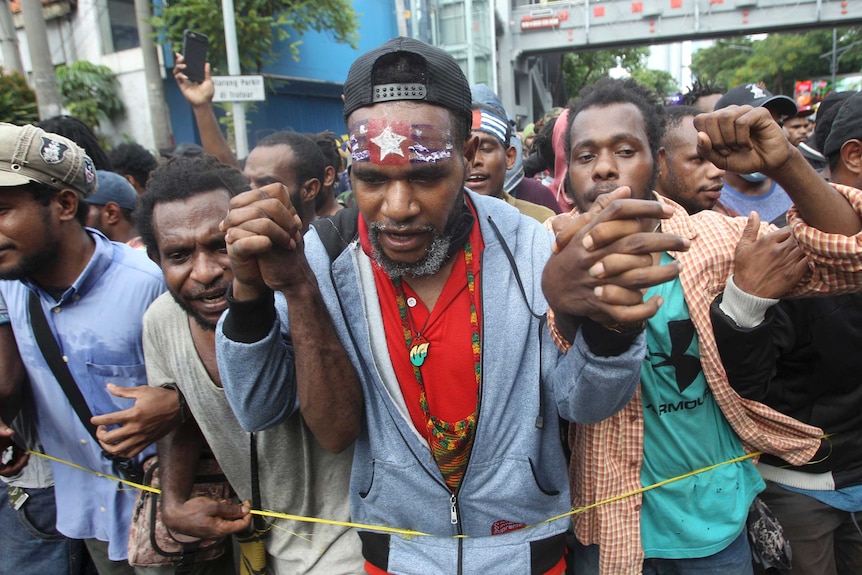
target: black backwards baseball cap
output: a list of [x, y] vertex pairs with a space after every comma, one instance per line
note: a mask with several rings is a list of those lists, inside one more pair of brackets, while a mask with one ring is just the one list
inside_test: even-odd
[[862, 139], [862, 93], [855, 93], [842, 104], [836, 116], [829, 134], [826, 139], [824, 146], [823, 153], [827, 158], [840, 151], [843, 144], [850, 139]]
[[[469, 135], [472, 118], [470, 87], [463, 72], [453, 57], [441, 49], [408, 37], [398, 37], [362, 55], [352, 64], [344, 85], [344, 121], [357, 109], [383, 102], [396, 101], [417, 101], [439, 106], [448, 109], [463, 121], [465, 133]], [[382, 77], [381, 71], [386, 65], [403, 58], [409, 68], [404, 70], [400, 82], [392, 83], [390, 78]]]
[[824, 116], [830, 108], [836, 105], [841, 105], [848, 99], [857, 93], [853, 91], [841, 91], [839, 92], [831, 92], [822, 100], [817, 109], [817, 117], [820, 118]]
[[790, 97], [782, 95], [775, 96], [769, 91], [755, 83], [750, 83], [732, 88], [722, 96], [715, 105], [714, 110], [718, 110], [733, 105], [749, 105], [753, 107], [764, 107], [771, 111], [775, 111], [781, 116], [795, 116], [797, 112], [797, 105]]
[[61, 190], [66, 188], [74, 190], [83, 198], [87, 197], [97, 188], [97, 177], [93, 162], [83, 149], [70, 139], [51, 133], [32, 125], [19, 126], [0, 122], [0, 188], [21, 186], [31, 183], [37, 183]]

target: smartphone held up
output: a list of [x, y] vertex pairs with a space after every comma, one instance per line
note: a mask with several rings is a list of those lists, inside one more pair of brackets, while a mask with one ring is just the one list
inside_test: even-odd
[[208, 38], [206, 35], [190, 30], [186, 29], [184, 33], [182, 53], [186, 66], [184, 73], [189, 80], [193, 82], [199, 83], [203, 82], [205, 75], [204, 68], [207, 60]]

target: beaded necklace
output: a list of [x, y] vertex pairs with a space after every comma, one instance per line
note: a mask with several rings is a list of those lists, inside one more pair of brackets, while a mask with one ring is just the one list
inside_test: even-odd
[[470, 303], [471, 343], [474, 362], [474, 372], [477, 388], [476, 409], [467, 417], [454, 423], [445, 421], [431, 414], [427, 399], [424, 381], [420, 369], [429, 350], [427, 340], [418, 342], [414, 347], [414, 338], [406, 303], [406, 295], [400, 278], [393, 278], [397, 303], [407, 350], [410, 354], [413, 371], [420, 392], [419, 403], [425, 417], [429, 444], [432, 454], [450, 490], [455, 492], [460, 484], [474, 439], [480, 399], [481, 365], [481, 344], [479, 335], [478, 316], [475, 305], [475, 279], [471, 266], [473, 259], [471, 244], [468, 240], [464, 247], [464, 254]]

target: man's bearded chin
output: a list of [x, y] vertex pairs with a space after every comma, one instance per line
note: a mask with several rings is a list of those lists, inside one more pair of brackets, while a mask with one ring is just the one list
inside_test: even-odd
[[175, 301], [186, 313], [189, 316], [203, 329], [206, 331], [215, 331], [217, 324], [211, 323], [201, 316], [177, 294], [172, 290], [168, 289], [169, 292]]
[[430, 226], [425, 228], [433, 233], [432, 241], [425, 254], [419, 261], [410, 263], [394, 261], [385, 254], [379, 240], [379, 236], [382, 230], [388, 227], [378, 222], [372, 222], [369, 226], [369, 240], [372, 247], [372, 258], [386, 274], [393, 278], [399, 278], [403, 276], [421, 277], [435, 275], [443, 266], [449, 258], [448, 250], [452, 239], [448, 231], [440, 233]]
[[53, 244], [40, 251], [23, 256], [16, 265], [0, 274], [0, 280], [7, 280], [11, 281], [31, 278], [36, 274], [43, 270], [47, 269], [56, 264], [59, 248], [57, 244]]

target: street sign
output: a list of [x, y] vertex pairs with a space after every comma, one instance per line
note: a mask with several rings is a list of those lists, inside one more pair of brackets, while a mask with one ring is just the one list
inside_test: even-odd
[[240, 75], [236, 76], [211, 76], [215, 87], [214, 102], [229, 102], [262, 101], [266, 100], [265, 93], [263, 76], [259, 75]]

